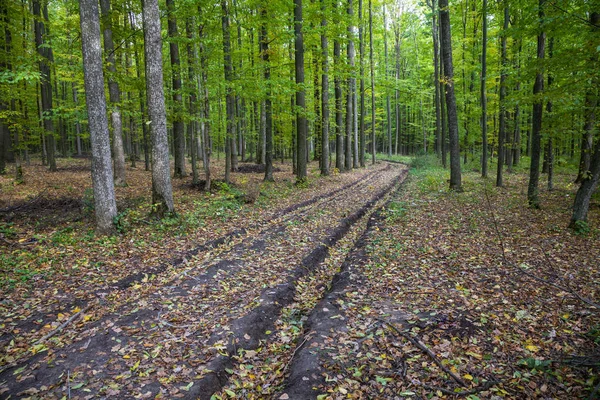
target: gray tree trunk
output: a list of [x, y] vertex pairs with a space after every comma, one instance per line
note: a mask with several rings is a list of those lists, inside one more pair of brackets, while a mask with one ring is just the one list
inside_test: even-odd
[[168, 13], [168, 25], [169, 47], [170, 59], [172, 70], [172, 95], [174, 104], [173, 113], [173, 129], [174, 147], [173, 151], [174, 157], [174, 178], [181, 178], [186, 176], [185, 159], [185, 139], [184, 124], [182, 116], [183, 108], [182, 85], [180, 55], [178, 41], [178, 30], [175, 12], [175, 7], [174, 0], [167, 0], [166, 2]]
[[270, 66], [267, 27], [268, 21], [267, 12], [264, 4], [261, 10], [261, 18], [260, 39], [259, 37], [261, 57], [264, 63], [263, 76], [267, 88], [263, 105], [262, 110], [264, 110], [264, 148], [263, 152], [265, 168], [264, 181], [273, 181], [273, 145], [272, 114], [271, 93], [270, 70]]
[[303, 25], [302, 8], [302, 0], [294, 0], [294, 22], [295, 44], [295, 51], [294, 55], [295, 61], [295, 81], [297, 86], [296, 93], [296, 126], [297, 130], [296, 134], [297, 162], [297, 172], [296, 177], [297, 183], [301, 183], [307, 180], [307, 128], [305, 99], [304, 78], [304, 46], [302, 29]]
[[[341, 45], [339, 37], [336, 35], [334, 42], [334, 63], [336, 68], [334, 78], [335, 111], [336, 129], [336, 169], [339, 171], [343, 171], [344, 167], [344, 154], [343, 147], [344, 139], [342, 131], [343, 122], [342, 107], [343, 106], [341, 72], [342, 68], [341, 57]], [[334, 11], [337, 7], [337, 2], [333, 2]]]
[[158, 4], [158, 0], [144, 0], [144, 5], [142, 11], [144, 38], [146, 85], [148, 112], [151, 139], [152, 143], [152, 195], [153, 213], [161, 218], [174, 213], [174, 206], [170, 171], [165, 102], [163, 86], [162, 47], [160, 16]]
[[365, 167], [366, 138], [365, 133], [365, 89], [364, 68], [365, 46], [363, 27], [363, 0], [359, 0], [358, 4], [359, 32], [359, 71], [360, 87], [359, 91], [360, 99], [359, 122], [359, 163], [361, 167]]
[[122, 117], [120, 107], [120, 90], [116, 79], [117, 69], [116, 71], [115, 50], [113, 41], [112, 22], [112, 17], [110, 7], [110, 0], [100, 0], [100, 4], [103, 24], [103, 32], [105, 56], [107, 64], [111, 122], [113, 133], [113, 152], [114, 172], [115, 186], [126, 186], [125, 157], [123, 143]]
[[[536, 99], [533, 108], [531, 138], [531, 156], [530, 173], [528, 187], [528, 202], [531, 207], [536, 208], [540, 208], [539, 199], [539, 190], [538, 185], [539, 181], [540, 169], [541, 137], [543, 108], [542, 97], [536, 96], [543, 92], [544, 86], [543, 70], [541, 66], [541, 62], [544, 58], [545, 54], [545, 44], [546, 34], [542, 30], [538, 35], [537, 40], [537, 57], [539, 62], [533, 92]], [[540, 27], [543, 25], [544, 15], [544, 0], [539, 0], [539, 7], [538, 14]]]
[[43, 127], [44, 131], [43, 136], [45, 142], [46, 156], [50, 171], [57, 171], [55, 156], [55, 143], [54, 130], [52, 116], [53, 112], [52, 101], [52, 89], [50, 69], [50, 64], [53, 63], [53, 52], [46, 40], [48, 15], [47, 8], [47, 4], [44, 3], [42, 20], [42, 8], [40, 4], [40, 0], [33, 0], [33, 13], [35, 17], [34, 24], [35, 40], [38, 54], [40, 58], [38, 63], [41, 77], [40, 89], [41, 95], [41, 112], [43, 120]]
[[329, 70], [328, 59], [327, 17], [326, 14], [327, 9], [325, 0], [321, 0], [321, 26], [322, 30], [321, 37], [322, 69], [321, 92], [321, 107], [322, 111], [321, 118], [321, 175], [325, 176], [329, 175], [329, 89], [329, 78], [328, 74]]
[[483, 0], [483, 7], [482, 16], [483, 20], [482, 35], [482, 61], [481, 84], [481, 106], [482, 114], [481, 118], [482, 138], [482, 156], [481, 161], [482, 177], [488, 177], [488, 148], [487, 125], [487, 94], [486, 90], [487, 68], [487, 0]]
[[450, 147], [450, 189], [456, 191], [462, 191], [459, 141], [458, 132], [458, 122], [456, 101], [454, 89], [451, 38], [451, 33], [450, 20], [448, 6], [448, 0], [440, 0], [439, 4], [440, 10], [441, 41], [442, 51], [442, 60], [444, 67], [444, 81], [448, 83], [445, 90], [447, 110], [448, 128]]
[[507, 91], [506, 84], [508, 63], [507, 52], [507, 33], [510, 19], [508, 2], [505, 0], [504, 11], [504, 21], [503, 30], [501, 34], [501, 65], [500, 88], [500, 111], [499, 120], [498, 143], [498, 155], [496, 181], [496, 187], [503, 187], [503, 164], [505, 160], [505, 150], [506, 126], [508, 117], [506, 107], [506, 99]]
[[97, 0], [79, 0], [82, 50], [84, 69], [84, 78], [92, 155], [92, 178], [97, 231], [102, 234], [110, 234], [115, 232], [114, 219], [117, 215], [117, 210], [113, 180], [113, 172], [111, 166], [110, 141], [104, 87], [104, 80], [102, 64], [102, 50], [100, 42], [100, 26]]
[[375, 115], [376, 115], [375, 92], [374, 67], [373, 42], [373, 21], [372, 4], [372, 0], [369, 0], [369, 44], [370, 48], [369, 52], [370, 64], [371, 92], [371, 136], [372, 164], [376, 164], [376, 120]]

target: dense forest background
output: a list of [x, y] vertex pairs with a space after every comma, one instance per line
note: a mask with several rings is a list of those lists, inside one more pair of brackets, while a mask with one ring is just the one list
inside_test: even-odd
[[[225, 181], [241, 160], [267, 165], [265, 179], [272, 179], [272, 159], [291, 159], [299, 181], [306, 176], [306, 159], [320, 160], [322, 174], [365, 166], [366, 153], [400, 154], [435, 153], [446, 167], [448, 152], [454, 160], [451, 187], [460, 189], [460, 163], [488, 175], [489, 163], [496, 162], [496, 185], [503, 185], [503, 171], [532, 158], [528, 202], [536, 207], [541, 154], [541, 172], [548, 172], [548, 188], [552, 188], [554, 167], [578, 165], [577, 183], [598, 181], [592, 159], [597, 128], [599, 28], [597, 3], [585, 1], [499, 1], [413, 2], [408, 1], [288, 2], [237, 1], [214, 3], [170, 0], [156, 5], [158, 14], [146, 13], [155, 3], [113, 1], [89, 2], [32, 0], [4, 2], [1, 9], [3, 38], [0, 83], [0, 172], [8, 173], [13, 162], [16, 182], [23, 181], [22, 169], [36, 156], [53, 172], [62, 158], [92, 154], [94, 133], [88, 114], [91, 102], [105, 102], [109, 120], [114, 184], [126, 185], [125, 161], [150, 169], [157, 138], [168, 135], [169, 151], [174, 160], [173, 171], [163, 168], [159, 174], [182, 178], [190, 174], [194, 183], [199, 182], [198, 162], [202, 159], [206, 187], [210, 187], [210, 156], [226, 158]], [[102, 75], [98, 81], [106, 93], [84, 93], [84, 57], [88, 30], [96, 44], [102, 42]], [[166, 125], [152, 123], [153, 99], [164, 102]], [[154, 44], [148, 35], [153, 17], [162, 27]], [[587, 210], [574, 216], [572, 224], [586, 220]], [[98, 54], [89, 56], [89, 65], [99, 64]], [[102, 123], [96, 137], [107, 136]], [[170, 180], [165, 178], [159, 187], [170, 187]], [[172, 211], [172, 200], [166, 202], [165, 211]], [[449, 13], [447, 34], [442, 25]], [[445, 48], [452, 48], [448, 65]], [[87, 74], [97, 78], [100, 68]], [[456, 106], [449, 106], [450, 90]]]

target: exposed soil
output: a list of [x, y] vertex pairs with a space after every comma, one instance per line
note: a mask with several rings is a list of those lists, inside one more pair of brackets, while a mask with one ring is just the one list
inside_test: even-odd
[[[40, 349], [36, 355], [19, 359], [1, 373], [0, 381], [4, 381], [3, 395], [37, 394], [46, 398], [61, 397], [69, 387], [74, 398], [96, 395], [129, 397], [134, 395], [197, 398], [208, 398], [228, 381], [224, 370], [237, 364], [236, 356], [242, 348], [251, 351], [267, 340], [282, 309], [293, 302], [297, 280], [310, 275], [355, 223], [373, 210], [380, 198], [388, 192], [398, 179], [401, 168], [382, 165], [375, 170], [359, 174], [352, 180], [334, 189], [280, 209], [270, 219], [237, 229], [186, 252], [172, 262], [135, 272], [108, 286], [104, 293], [97, 290], [96, 321], [77, 321], [47, 344], [53, 347]], [[169, 374], [168, 359], [185, 354], [182, 364]], [[126, 301], [113, 301], [115, 290], [126, 291]], [[145, 357], [149, 350], [160, 351], [161, 357]], [[128, 377], [125, 385], [110, 385], [120, 378]], [[147, 370], [151, 376], [132, 373]], [[357, 196], [363, 196], [364, 201], [357, 201]], [[26, 321], [18, 329], [25, 329]]]

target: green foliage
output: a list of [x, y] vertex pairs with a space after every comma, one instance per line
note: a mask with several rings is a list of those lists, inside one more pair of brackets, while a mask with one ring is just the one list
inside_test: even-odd
[[391, 223], [396, 222], [404, 217], [407, 211], [407, 205], [405, 202], [397, 201], [390, 201], [387, 205], [385, 209], [386, 220]]
[[425, 170], [429, 170], [441, 167], [439, 159], [435, 155], [431, 154], [421, 154], [413, 157], [410, 163], [410, 167], [414, 169]]
[[3, 222], [4, 223], [0, 223], [0, 235], [2, 235], [7, 239], [12, 239], [16, 238], [17, 234], [17, 232], [14, 228], [13, 226], [14, 224], [10, 222], [7, 223]]
[[526, 367], [528, 369], [543, 372], [549, 371], [551, 364], [551, 360], [544, 360], [530, 357], [528, 358], [522, 359], [517, 362], [517, 365]]
[[83, 210], [86, 215], [91, 215], [94, 213], [95, 207], [94, 197], [94, 193], [92, 188], [86, 188], [83, 195], [82, 202], [83, 206]]
[[587, 235], [590, 231], [590, 229], [589, 225], [587, 221], [580, 220], [573, 222], [573, 231], [578, 235], [583, 236]]

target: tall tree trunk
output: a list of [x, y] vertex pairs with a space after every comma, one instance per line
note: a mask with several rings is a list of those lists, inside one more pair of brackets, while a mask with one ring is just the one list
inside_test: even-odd
[[302, 0], [294, 0], [294, 19], [295, 47], [294, 57], [295, 61], [295, 81], [297, 86], [295, 106], [297, 110], [296, 117], [296, 138], [297, 160], [297, 170], [296, 179], [297, 183], [302, 183], [306, 181], [307, 177], [307, 129], [304, 82], [304, 46], [302, 29], [303, 25], [302, 8]]
[[460, 151], [459, 147], [458, 124], [456, 101], [454, 90], [452, 53], [451, 40], [451, 30], [448, 4], [448, 0], [440, 0], [439, 4], [440, 10], [441, 39], [442, 53], [442, 61], [444, 65], [444, 81], [449, 83], [446, 86], [446, 99], [449, 135], [450, 147], [450, 189], [456, 191], [462, 191], [461, 180]]
[[321, 118], [321, 158], [320, 162], [321, 170], [321, 175], [325, 176], [329, 175], [329, 101], [328, 50], [327, 25], [327, 11], [326, 0], [321, 0], [321, 56], [322, 77], [321, 82]]
[[262, 60], [264, 64], [263, 69], [263, 75], [265, 83], [267, 89], [265, 94], [264, 107], [263, 106], [265, 119], [264, 123], [265, 137], [265, 149], [264, 153], [265, 157], [265, 172], [264, 181], [273, 181], [273, 133], [272, 112], [271, 91], [270, 72], [269, 45], [267, 30], [268, 18], [266, 8], [266, 4], [263, 4], [261, 10], [260, 46]]
[[184, 124], [182, 116], [183, 108], [182, 85], [180, 59], [178, 40], [178, 29], [175, 14], [175, 7], [174, 0], [166, 0], [168, 15], [168, 25], [169, 47], [170, 59], [172, 70], [172, 96], [174, 104], [173, 113], [173, 129], [174, 147], [173, 151], [174, 157], [174, 178], [180, 178], [186, 176], [185, 163], [185, 141]]
[[153, 213], [161, 218], [174, 213], [174, 206], [170, 171], [165, 102], [163, 86], [162, 45], [159, 7], [158, 0], [144, 0], [142, 11], [144, 38], [147, 101], [150, 132], [152, 143], [152, 195]]
[[224, 73], [226, 84], [226, 133], [225, 142], [226, 164], [225, 179], [226, 183], [230, 183], [230, 172], [233, 167], [233, 139], [235, 135], [235, 97], [233, 93], [232, 83], [233, 79], [233, 68], [231, 56], [230, 27], [229, 18], [229, 14], [226, 0], [221, 0], [222, 18], [223, 47], [224, 63]]
[[507, 34], [510, 18], [508, 1], [504, 0], [504, 21], [503, 30], [501, 34], [501, 65], [500, 88], [500, 111], [499, 120], [498, 143], [498, 155], [497, 166], [496, 187], [503, 187], [503, 164], [505, 160], [505, 146], [504, 142], [506, 137], [506, 125], [507, 121], [506, 98], [507, 92], [506, 83], [508, 63], [507, 54]]
[[188, 81], [189, 93], [188, 106], [189, 114], [192, 120], [188, 122], [188, 126], [187, 128], [190, 146], [192, 177], [192, 182], [195, 186], [198, 182], [197, 157], [198, 146], [196, 144], [197, 121], [194, 120], [197, 116], [197, 94], [195, 85], [193, 83], [196, 78], [196, 70], [195, 65], [197, 60], [197, 56], [192, 27], [193, 23], [193, 19], [189, 16], [186, 20], [186, 34], [188, 41], [186, 45], [186, 49], [188, 60]]
[[[548, 137], [547, 150], [547, 171], [548, 175], [547, 180], [547, 187], [549, 191], [553, 191], [554, 165], [553, 133], [552, 129], [550, 129]], [[553, 58], [553, 53], [554, 37], [549, 38], [548, 50], [548, 54], [549, 58]], [[553, 105], [552, 100], [548, 100], [546, 110], [551, 119], [553, 109]], [[552, 75], [549, 71], [547, 80], [548, 90], [552, 85], [554, 80]]]
[[[541, 138], [543, 103], [539, 94], [543, 92], [544, 88], [543, 67], [542, 63], [544, 58], [546, 34], [543, 30], [538, 34], [537, 41], [537, 54], [538, 64], [533, 93], [536, 99], [533, 105], [532, 116], [531, 143], [531, 157], [530, 172], [528, 188], [528, 202], [531, 207], [536, 208], [540, 208], [539, 199], [539, 190], [538, 185], [539, 181], [540, 169]], [[538, 13], [540, 30], [542, 29], [545, 16], [544, 13], [544, 0], [539, 0]]]
[[[578, 174], [575, 183], [582, 183], [589, 178], [592, 152], [593, 148], [594, 131], [596, 116], [596, 109], [598, 105], [598, 94], [597, 90], [598, 84], [596, 79], [595, 85], [591, 85], [586, 92], [585, 97], [583, 135], [581, 145], [581, 150], [579, 168]], [[598, 27], [600, 24], [600, 13], [596, 12], [592, 12], [590, 16], [590, 22], [593, 28], [593, 31], [597, 33], [600, 29]], [[593, 65], [597, 65], [598, 59], [598, 52], [592, 54], [589, 61]]]
[[374, 67], [373, 44], [373, 25], [372, 0], [369, 0], [369, 31], [370, 39], [369, 37], [370, 57], [370, 67], [371, 89], [371, 136], [372, 164], [376, 164], [376, 120], [375, 115], [376, 115], [375, 92]]
[[[440, 84], [439, 49], [439, 36], [437, 30], [437, 0], [433, 0], [429, 3], [432, 13], [432, 30], [433, 44], [434, 78], [435, 93], [434, 102], [435, 111], [436, 141], [435, 151], [439, 158], [441, 156], [442, 148], [440, 104], [441, 99]], [[396, 79], [398, 79], [397, 75]]]
[[115, 232], [114, 219], [117, 215], [117, 210], [111, 165], [110, 144], [104, 87], [104, 79], [102, 65], [102, 51], [100, 43], [100, 24], [97, 0], [79, 0], [82, 51], [84, 67], [84, 78], [92, 154], [92, 178], [97, 231], [102, 234], [110, 234]]
[[348, 39], [347, 52], [348, 61], [351, 72], [348, 78], [347, 84], [346, 121], [345, 161], [345, 170], [351, 170], [356, 162], [353, 158], [352, 146], [354, 129], [354, 114], [356, 111], [354, 108], [355, 84], [355, 79], [353, 73], [355, 62], [355, 53], [353, 37], [353, 27], [352, 23], [353, 15], [353, 5], [352, 0], [348, 0], [347, 7], [347, 12], [349, 23], [347, 29], [347, 35]]
[[[342, 106], [343, 105], [341, 73], [342, 68], [341, 59], [341, 46], [339, 37], [336, 35], [334, 42], [334, 62], [335, 66], [334, 85], [335, 105], [336, 113], [335, 117], [336, 123], [336, 169], [339, 171], [343, 171], [344, 167], [344, 157], [343, 144], [344, 140], [342, 130], [343, 123]], [[335, 10], [337, 2], [333, 1], [333, 6]]]
[[[204, 41], [204, 31], [205, 23], [199, 26], [198, 32], [198, 36], [200, 43], [200, 67], [201, 71], [200, 82], [200, 92], [203, 96], [203, 100], [201, 110], [201, 149], [203, 165], [205, 176], [205, 181], [204, 190], [209, 193], [211, 189], [211, 168], [210, 164], [211, 156], [211, 149], [210, 122], [210, 103], [208, 83], [208, 57]], [[198, 7], [198, 15], [200, 19], [203, 15], [202, 11], [202, 7]], [[196, 142], [192, 145], [196, 146]]]
[[110, 0], [101, 0], [100, 3], [103, 25], [103, 32], [105, 56], [107, 64], [111, 122], [113, 133], [113, 157], [115, 186], [126, 186], [125, 159], [123, 140], [122, 118], [120, 106], [120, 89], [116, 79], [117, 72], [116, 69], [115, 50], [113, 40], [112, 18]]
[[[390, 96], [389, 89], [386, 89], [386, 120], [387, 122], [386, 127], [387, 149], [387, 156], [391, 158], [392, 152], [392, 144], [391, 121], [391, 101]], [[384, 78], [387, 82], [389, 72], [388, 59], [387, 24], [387, 16], [385, 2], [382, 9], [383, 13], [384, 39]]]
[[366, 136], [365, 133], [365, 89], [364, 68], [365, 46], [363, 27], [363, 0], [359, 0], [358, 4], [359, 32], [359, 63], [360, 87], [359, 91], [360, 97], [359, 124], [359, 163], [361, 167], [365, 167]]
[[483, 7], [482, 16], [483, 20], [482, 35], [482, 62], [481, 85], [481, 104], [482, 114], [481, 118], [482, 136], [482, 157], [481, 161], [482, 177], [487, 177], [488, 173], [488, 149], [487, 126], [487, 97], [486, 89], [487, 67], [487, 0], [483, 0]]
[[[57, 171], [55, 156], [55, 142], [53, 122], [52, 91], [52, 87], [50, 69], [50, 64], [54, 62], [52, 48], [46, 39], [48, 18], [47, 5], [41, 6], [40, 0], [33, 0], [33, 13], [35, 17], [34, 23], [35, 39], [37, 51], [40, 56], [39, 63], [38, 61], [41, 80], [40, 86], [41, 98], [41, 110], [43, 121], [43, 125], [46, 154], [48, 166], [50, 171]], [[43, 7], [43, 19], [42, 16], [42, 9]]]

